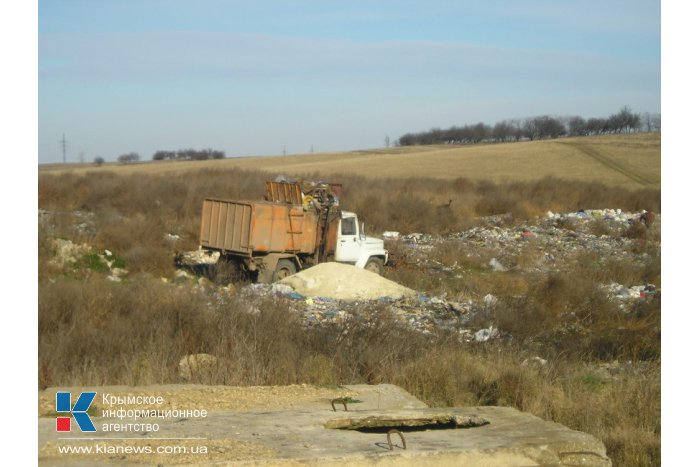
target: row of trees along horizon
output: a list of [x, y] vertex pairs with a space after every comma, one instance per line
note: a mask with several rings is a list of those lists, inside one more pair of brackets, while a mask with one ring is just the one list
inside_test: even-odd
[[[204, 150], [187, 149], [183, 149], [176, 151], [172, 151], [160, 150], [155, 152], [152, 158], [154, 161], [171, 160], [202, 160], [221, 159], [225, 158], [225, 152], [209, 148]], [[117, 161], [123, 164], [138, 162], [141, 156], [135, 152], [119, 155]], [[105, 162], [103, 158], [98, 156], [95, 160], [95, 164], [100, 165]]]
[[[628, 106], [624, 106], [620, 111], [606, 118], [593, 118], [585, 119], [579, 116], [567, 117], [554, 117], [546, 115], [521, 119], [504, 120], [492, 126], [482, 123], [460, 126], [453, 126], [447, 129], [434, 128], [428, 131], [416, 133], [406, 133], [393, 144], [400, 146], [442, 144], [464, 144], [513, 142], [527, 140], [535, 140], [573, 136], [586, 136], [647, 131], [645, 132], [661, 131], [661, 115], [647, 113], [643, 116], [632, 112]], [[157, 150], [152, 157], [153, 161], [174, 160], [208, 160], [225, 158], [225, 152], [209, 148], [204, 150], [184, 149], [175, 151]], [[120, 163], [131, 163], [140, 161], [139, 153], [133, 152], [121, 155], [116, 159]], [[105, 160], [99, 156], [94, 162], [100, 166]]]
[[492, 126], [483, 123], [469, 124], [460, 127], [454, 126], [447, 129], [434, 128], [424, 132], [403, 134], [395, 143], [400, 146], [441, 144], [465, 144], [511, 142], [527, 140], [537, 140], [570, 136], [586, 136], [647, 131], [645, 132], [660, 131], [661, 125], [661, 118], [659, 114], [646, 114], [642, 117], [639, 113], [633, 113], [628, 106], [624, 106], [620, 111], [606, 118], [593, 118], [585, 119], [579, 116], [565, 117], [540, 116], [521, 119], [504, 120]]

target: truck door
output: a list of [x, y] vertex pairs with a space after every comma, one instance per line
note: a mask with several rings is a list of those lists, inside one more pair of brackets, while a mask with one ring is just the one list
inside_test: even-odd
[[340, 227], [340, 231], [338, 237], [335, 257], [336, 261], [341, 262], [355, 263], [359, 257], [361, 247], [357, 222], [355, 215], [341, 218]]

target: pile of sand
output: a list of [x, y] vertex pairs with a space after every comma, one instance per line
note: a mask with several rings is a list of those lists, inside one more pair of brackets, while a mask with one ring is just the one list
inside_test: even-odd
[[377, 274], [351, 265], [331, 262], [320, 264], [283, 279], [280, 283], [291, 286], [295, 291], [305, 296], [318, 297], [328, 297], [341, 300], [373, 300], [381, 297], [400, 298], [416, 294], [414, 291]]

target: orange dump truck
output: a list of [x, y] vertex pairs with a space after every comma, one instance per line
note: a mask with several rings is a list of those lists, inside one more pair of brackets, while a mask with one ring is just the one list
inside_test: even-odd
[[382, 239], [364, 236], [364, 229], [354, 213], [339, 210], [339, 200], [342, 188], [339, 184], [322, 184], [275, 182], [267, 182], [266, 201], [238, 201], [210, 198], [204, 199], [201, 219], [200, 244], [202, 249], [221, 253], [219, 261], [232, 261], [256, 278], [258, 282], [273, 282], [303, 269], [325, 261], [337, 261], [368, 269], [381, 274], [388, 258]]

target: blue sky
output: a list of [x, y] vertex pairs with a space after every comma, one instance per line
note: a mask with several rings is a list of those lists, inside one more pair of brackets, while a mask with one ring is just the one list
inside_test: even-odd
[[635, 112], [661, 112], [660, 1], [427, 1], [185, 1], [171, 0], [105, 1], [40, 0], [38, 21], [39, 119], [39, 162], [61, 161], [60, 139], [64, 133], [68, 142], [68, 161], [91, 160], [98, 155], [112, 161], [120, 154], [136, 151], [146, 160], [158, 149], [205, 148], [224, 150], [228, 156], [280, 154], [285, 146], [289, 153], [381, 147], [387, 134], [392, 140], [409, 131], [547, 114], [554, 115], [608, 116], [628, 104]]

